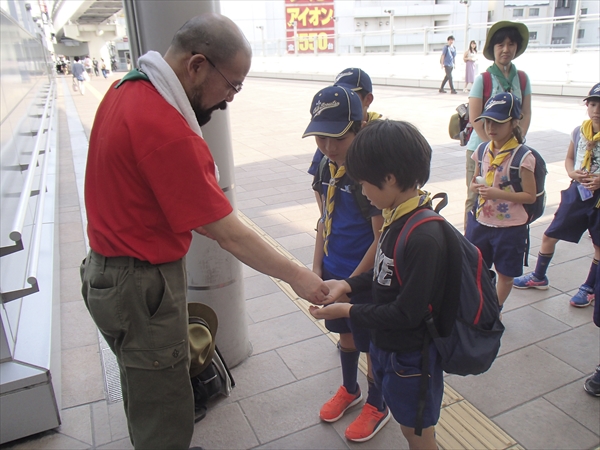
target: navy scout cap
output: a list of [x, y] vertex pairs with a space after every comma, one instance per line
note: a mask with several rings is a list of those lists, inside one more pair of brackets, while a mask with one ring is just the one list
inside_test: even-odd
[[496, 95], [488, 100], [481, 115], [474, 120], [478, 121], [482, 119], [489, 119], [499, 123], [504, 123], [509, 121], [512, 119], [521, 119], [521, 101], [511, 93], [505, 92]]
[[600, 100], [600, 83], [598, 83], [593, 86], [589, 92], [588, 96], [583, 100], [586, 101], [593, 98], [593, 99]]
[[363, 118], [362, 104], [359, 96], [353, 91], [341, 86], [329, 86], [319, 91], [313, 98], [310, 109], [312, 119], [302, 137], [312, 136], [333, 137], [335, 138], [343, 136], [349, 129], [354, 121], [362, 122]]
[[339, 73], [336, 77], [334, 83], [335, 86], [340, 86], [345, 87], [354, 91], [358, 91], [362, 90], [366, 93], [372, 93], [372, 83], [368, 74], [359, 68], [348, 68]]

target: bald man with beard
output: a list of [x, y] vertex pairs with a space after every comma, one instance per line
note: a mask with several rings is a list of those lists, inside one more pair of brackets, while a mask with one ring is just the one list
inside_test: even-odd
[[272, 249], [256, 234], [240, 222], [217, 182], [215, 163], [199, 127], [209, 121], [213, 110], [224, 109], [241, 89], [251, 64], [251, 48], [239, 28], [226, 17], [211, 13], [192, 18], [176, 34], [165, 56], [150, 51], [139, 59], [139, 67], [111, 86], [98, 108], [91, 134], [85, 178], [85, 195], [90, 251], [81, 268], [83, 298], [92, 317], [117, 359], [131, 442], [136, 449], [188, 449], [194, 425], [193, 394], [189, 375], [188, 333], [185, 257], [195, 231], [216, 240], [221, 247], [257, 270], [290, 283], [298, 295], [314, 303], [322, 301], [329, 290], [314, 272], [291, 262]]

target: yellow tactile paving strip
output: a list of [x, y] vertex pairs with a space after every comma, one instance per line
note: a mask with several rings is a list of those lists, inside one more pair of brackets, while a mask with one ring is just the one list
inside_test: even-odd
[[[449, 385], [445, 384], [442, 404], [441, 417], [436, 427], [437, 441], [442, 450], [459, 449], [491, 449], [498, 450], [502, 449], [519, 450], [524, 449], [516, 441], [467, 401]], [[338, 343], [338, 334], [330, 332], [326, 329], [323, 322], [313, 318], [308, 311], [310, 303], [298, 297], [288, 284], [276, 278], [271, 278], [280, 288], [334, 343]], [[242, 213], [238, 212], [240, 219], [262, 237], [265, 241], [282, 254], [299, 265], [304, 265], [281, 245]], [[361, 354], [359, 365], [360, 370], [366, 375], [367, 369], [365, 354]]]

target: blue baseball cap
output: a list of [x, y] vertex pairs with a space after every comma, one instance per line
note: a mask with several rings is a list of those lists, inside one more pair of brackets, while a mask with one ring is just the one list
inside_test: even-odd
[[368, 74], [361, 69], [357, 68], [348, 68], [339, 73], [336, 77], [334, 83], [335, 86], [342, 86], [355, 91], [361, 90], [367, 93], [372, 93], [372, 83]]
[[600, 100], [600, 83], [596, 83], [590, 90], [588, 96], [582, 101], [588, 101], [589, 99], [593, 99]]
[[513, 119], [521, 119], [521, 101], [511, 93], [507, 92], [503, 92], [492, 97], [488, 100], [481, 115], [474, 120], [478, 121], [482, 119], [489, 119], [499, 123], [505, 123]]
[[302, 137], [313, 136], [333, 137], [335, 138], [343, 136], [351, 126], [354, 121], [362, 122], [363, 118], [362, 102], [359, 96], [351, 90], [341, 86], [329, 86], [319, 91], [314, 97], [311, 104], [310, 111], [312, 117], [310, 122]]

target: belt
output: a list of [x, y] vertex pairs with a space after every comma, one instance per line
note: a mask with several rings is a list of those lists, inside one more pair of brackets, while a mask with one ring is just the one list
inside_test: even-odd
[[121, 256], [119, 257], [106, 257], [98, 253], [93, 250], [90, 250], [90, 255], [92, 260], [99, 262], [99, 264], [103, 266], [116, 267], [146, 267], [153, 266], [153, 264], [147, 261], [144, 261], [134, 257]]

